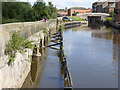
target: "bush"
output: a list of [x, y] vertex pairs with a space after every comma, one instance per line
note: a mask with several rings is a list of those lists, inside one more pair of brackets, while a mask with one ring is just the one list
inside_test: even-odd
[[31, 4], [27, 2], [3, 2], [2, 5], [2, 14], [3, 22], [2, 22], [3, 24], [7, 23], [20, 22], [24, 22], [35, 21], [39, 21], [43, 19], [45, 17], [47, 17], [47, 19], [56, 18], [57, 18], [57, 9], [50, 1], [48, 5], [46, 5], [46, 3], [39, 2], [35, 2], [33, 6], [31, 6]]
[[26, 48], [33, 49], [33, 47], [32, 42], [34, 41], [29, 41], [24, 38], [21, 36], [20, 36], [19, 32], [15, 32], [14, 34], [13, 32], [12, 38], [8, 43], [6, 46], [5, 54], [9, 56], [10, 58], [8, 64], [10, 64], [15, 61], [16, 53], [17, 51], [22, 54], [23, 53], [27, 52], [26, 51]]
[[106, 20], [106, 22], [111, 22], [113, 20], [112, 17], [108, 17]]
[[3, 19], [2, 22], [2, 24], [9, 23], [20, 22], [20, 20], [16, 19]]

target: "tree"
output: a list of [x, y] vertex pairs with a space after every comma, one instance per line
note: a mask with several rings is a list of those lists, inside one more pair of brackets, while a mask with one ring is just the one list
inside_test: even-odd
[[47, 17], [48, 19], [52, 18], [56, 18], [57, 16], [57, 10], [55, 6], [54, 8], [54, 5], [50, 2], [49, 2], [47, 7], [46, 3], [43, 2], [43, 0], [36, 0], [39, 2], [35, 2], [33, 6], [31, 6], [31, 4], [27, 2], [3, 2], [2, 5], [3, 23], [13, 22], [17, 22], [20, 21], [18, 22], [33, 21], [38, 21], [42, 19], [44, 18], [42, 17]]
[[34, 2], [33, 8], [35, 11], [35, 16], [37, 20], [41, 20], [43, 18], [44, 14], [43, 12], [44, 12], [46, 5], [45, 7], [45, 3], [41, 2], [36, 2], [35, 4]]
[[29, 14], [28, 13], [31, 9], [31, 5], [27, 2], [3, 2], [2, 5], [3, 21], [7, 19], [12, 19], [16, 20], [14, 19], [21, 21], [25, 21], [26, 17], [25, 18], [25, 14]]
[[50, 17], [55, 18], [57, 17], [57, 10], [55, 6], [54, 8], [52, 2], [48, 2], [49, 7], [50, 9], [49, 13]]

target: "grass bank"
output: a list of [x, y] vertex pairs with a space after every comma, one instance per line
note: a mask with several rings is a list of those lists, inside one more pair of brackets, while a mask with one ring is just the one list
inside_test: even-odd
[[84, 19], [80, 18], [76, 16], [70, 16], [69, 18], [73, 19], [75, 21], [87, 21]]

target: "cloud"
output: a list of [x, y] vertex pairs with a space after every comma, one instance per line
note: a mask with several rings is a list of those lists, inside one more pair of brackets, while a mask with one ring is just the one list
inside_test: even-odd
[[[47, 5], [49, 1], [53, 1], [52, 2], [54, 5], [55, 6], [59, 9], [64, 9], [65, 7], [69, 8], [74, 7], [84, 7], [89, 8], [90, 7], [91, 8], [93, 2], [96, 2], [98, 0], [44, 0], [46, 3]], [[38, 1], [36, 0], [19, 0], [22, 1], [29, 1], [31, 3]]]
[[[92, 6], [92, 3], [96, 1], [97, 0], [83, 0], [85, 1], [81, 0], [52, 0], [52, 2], [55, 6], [56, 4], [56, 7], [60, 9], [61, 8], [65, 9], [63, 8], [67, 7], [69, 8], [72, 7], [84, 7], [88, 8]], [[43, 0], [47, 3], [49, 0]]]

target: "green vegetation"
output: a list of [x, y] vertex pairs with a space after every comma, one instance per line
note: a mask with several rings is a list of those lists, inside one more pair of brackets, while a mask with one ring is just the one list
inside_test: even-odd
[[110, 16], [113, 20], [114, 18], [114, 11], [111, 11], [110, 14]]
[[44, 36], [48, 36], [49, 32], [47, 28], [46, 27], [42, 29], [45, 30], [42, 32], [46, 35]]
[[74, 14], [73, 12], [73, 16], [77, 16], [75, 15], [79, 14], [79, 12], [75, 12]]
[[35, 2], [33, 6], [31, 6], [31, 4], [27, 2], [3, 2], [2, 5], [2, 11], [3, 17], [1, 18], [3, 18], [2, 22], [3, 24], [6, 23], [21, 22], [37, 21], [41, 20], [45, 17], [47, 17], [47, 19], [56, 18], [57, 16], [57, 11], [56, 6], [55, 8], [51, 2], [49, 2], [47, 7], [46, 3], [42, 2]]
[[59, 28], [60, 32], [63, 28], [62, 25], [60, 25]]
[[32, 43], [34, 41], [29, 41], [24, 38], [21, 36], [20, 36], [19, 32], [14, 32], [16, 33], [13, 33], [11, 41], [10, 39], [8, 43], [6, 46], [5, 54], [8, 55], [9, 55], [10, 58], [8, 63], [10, 64], [15, 61], [16, 53], [18, 52], [22, 54], [23, 53], [27, 52], [26, 48], [33, 49], [33, 47], [34, 47]]
[[68, 17], [74, 20], [75, 21], [87, 21], [84, 19], [82, 19], [76, 16], [71, 16], [73, 17]]
[[107, 23], [109, 23], [113, 20], [112, 17], [108, 17], [106, 20]]
[[110, 15], [105, 21], [106, 24], [108, 24], [112, 21], [114, 20], [114, 11], [112, 11], [111, 10]]
[[2, 7], [2, 2], [0, 2], [0, 25], [2, 22], [2, 9], [1, 11]]

